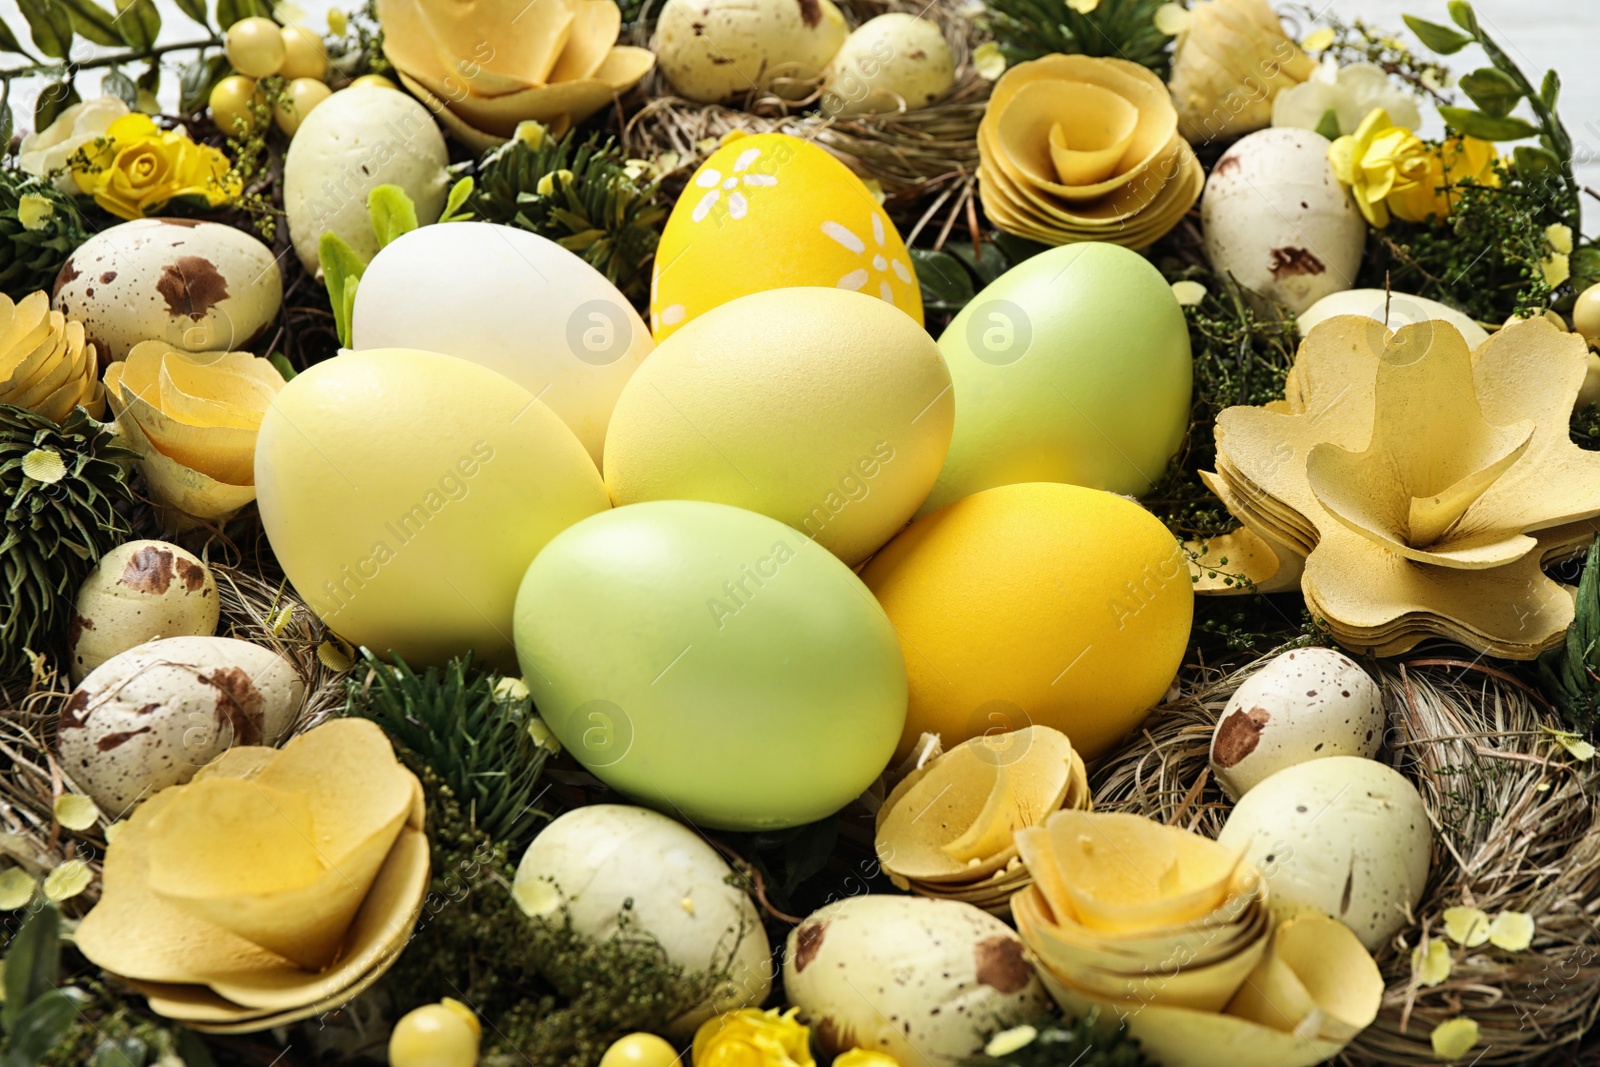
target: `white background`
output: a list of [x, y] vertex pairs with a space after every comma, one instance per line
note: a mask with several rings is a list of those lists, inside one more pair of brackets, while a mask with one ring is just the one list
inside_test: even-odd
[[[1547, 68], [1557, 68], [1564, 84], [1561, 110], [1577, 149], [1579, 179], [1600, 191], [1600, 0], [1474, 0], [1479, 19], [1536, 86]], [[1448, 25], [1445, 0], [1330, 0], [1308, 0], [1316, 9], [1328, 4], [1346, 20], [1358, 17], [1396, 32], [1414, 44], [1400, 17], [1405, 12]], [[162, 43], [198, 39], [205, 33], [178, 10], [170, 0], [156, 0], [163, 16]], [[32, 104], [42, 82], [15, 83], [11, 98], [19, 129], [30, 128]], [[293, 0], [308, 25], [324, 31], [330, 0]], [[28, 45], [27, 28], [13, 0], [0, 0], [0, 15]], [[1444, 61], [1458, 74], [1482, 64], [1481, 54], [1473, 47]], [[1586, 197], [1587, 232], [1600, 232], [1600, 201]], [[169, 108], [175, 104], [178, 87], [175, 68], [164, 75], [163, 99]], [[89, 71], [79, 78], [79, 92], [88, 97], [97, 86], [101, 72]], [[104, 51], [79, 39], [74, 48], [74, 58], [88, 57]], [[1435, 115], [1422, 132], [1435, 137], [1441, 132]], [[0, 64], [14, 67], [22, 57], [4, 56]], [[173, 68], [182, 60], [182, 54], [173, 58]]]

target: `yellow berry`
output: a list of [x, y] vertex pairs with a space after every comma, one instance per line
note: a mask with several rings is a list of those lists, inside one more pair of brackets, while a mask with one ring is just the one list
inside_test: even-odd
[[225, 39], [225, 50], [228, 60], [239, 73], [255, 78], [268, 77], [278, 72], [285, 59], [285, 45], [283, 35], [277, 24], [268, 18], [257, 16], [239, 20], [228, 29]]
[[463, 1004], [448, 997], [437, 1004], [426, 1005], [410, 1012], [397, 1022], [390, 1039], [388, 1053], [390, 1067], [476, 1067], [481, 1028], [475, 1014]]
[[352, 80], [349, 87], [363, 86], [363, 85], [389, 89], [397, 89], [396, 84], [385, 76], [378, 74], [364, 74]]
[[215, 124], [227, 135], [237, 137], [247, 135], [256, 127], [253, 106], [265, 103], [265, 96], [259, 89], [253, 79], [240, 75], [230, 75], [220, 80], [212, 90], [209, 99], [209, 104]]
[[676, 1067], [679, 1063], [679, 1054], [673, 1046], [657, 1035], [643, 1032], [636, 1032], [623, 1037], [609, 1047], [600, 1062], [599, 1067]]
[[278, 71], [281, 76], [288, 80], [303, 78], [323, 79], [327, 73], [328, 61], [321, 37], [306, 27], [297, 25], [284, 28], [282, 34], [285, 51], [285, 57]]
[[293, 137], [306, 116], [318, 105], [330, 96], [333, 91], [324, 83], [314, 78], [299, 78], [292, 81], [285, 87], [283, 97], [274, 107], [274, 118], [278, 126], [286, 135]]
[[1574, 329], [1587, 340], [1592, 341], [1600, 340], [1600, 283], [1585, 289], [1578, 297], [1572, 311], [1572, 316]]

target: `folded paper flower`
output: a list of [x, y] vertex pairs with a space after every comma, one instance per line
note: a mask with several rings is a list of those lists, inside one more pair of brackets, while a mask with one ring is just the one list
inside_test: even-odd
[[112, 364], [105, 373], [105, 384], [120, 431], [141, 456], [140, 465], [155, 503], [168, 511], [166, 518], [174, 526], [193, 525], [195, 520], [218, 522], [231, 517], [255, 498], [254, 455], [257, 435], [264, 412], [285, 382], [271, 363], [246, 352], [182, 352], [159, 340], [135, 344], [126, 360]]
[[50, 308], [49, 294], [38, 290], [17, 303], [0, 293], [0, 403], [28, 409], [59, 423], [77, 406], [82, 406], [96, 419], [104, 415], [104, 393], [98, 378], [98, 366], [94, 344], [86, 342], [83, 325]]
[[1265, 0], [1202, 0], [1191, 8], [1187, 25], [1177, 38], [1171, 66], [1170, 87], [1179, 117], [1179, 130], [1194, 144], [1233, 138], [1267, 127], [1272, 121], [1274, 98], [1280, 90], [1308, 81], [1318, 67], [1285, 33], [1279, 18]]
[[282, 749], [237, 747], [199, 771], [190, 783], [162, 790], [138, 806], [107, 849], [100, 902], [79, 924], [75, 942], [84, 955], [146, 996], [153, 1011], [198, 1029], [229, 1033], [263, 1030], [333, 1009], [370, 985], [397, 958], [419, 915], [430, 873], [421, 785], [399, 762], [381, 729], [365, 719], [334, 719], [292, 740]]
[[878, 813], [876, 848], [881, 865], [896, 886], [923, 896], [961, 901], [1000, 915], [1006, 913], [1012, 895], [1031, 881], [1018, 853], [1014, 834], [1065, 808], [1088, 808], [1091, 804], [1086, 768], [1065, 734], [1047, 727], [1035, 726], [1012, 732], [980, 736], [926, 762], [909, 773], [890, 794]]
[[377, 9], [384, 36], [383, 50], [404, 83], [465, 146], [480, 152], [507, 142], [521, 120], [537, 120], [558, 135], [585, 119], [637, 84], [654, 65], [654, 55], [648, 49], [617, 45], [622, 11], [612, 0], [381, 0]]
[[1089, 240], [1107, 241], [1133, 248], [1145, 247], [1169, 231], [1196, 202], [1204, 182], [1204, 171], [1187, 142], [1177, 133], [1177, 116], [1162, 81], [1145, 67], [1124, 60], [1076, 55], [1051, 55], [1013, 67], [996, 82], [978, 131], [980, 197], [987, 214], [1002, 230], [1053, 245]]
[[[1280, 589], [1298, 580], [1309, 607], [1343, 646], [1377, 655], [1400, 655], [1428, 637], [1441, 637], [1502, 658], [1529, 659], [1560, 642], [1574, 615], [1572, 592], [1544, 575], [1543, 563], [1575, 554], [1592, 541], [1600, 504], [1600, 454], [1582, 451], [1569, 437], [1569, 417], [1588, 368], [1584, 341], [1540, 318], [1513, 323], [1470, 352], [1456, 329], [1437, 319], [1390, 330], [1366, 317], [1340, 316], [1321, 322], [1305, 336], [1287, 380], [1285, 401], [1222, 411], [1216, 422], [1217, 470], [1201, 476], [1247, 530], [1250, 550], [1227, 565], [1263, 589]], [[1231, 552], [1213, 540], [1207, 559]]]

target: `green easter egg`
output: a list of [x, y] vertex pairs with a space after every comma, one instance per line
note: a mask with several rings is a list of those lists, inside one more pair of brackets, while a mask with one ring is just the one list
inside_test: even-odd
[[906, 714], [907, 674], [895, 633], [882, 609], [854, 573], [827, 550], [775, 519], [726, 505], [693, 501], [655, 501], [623, 507], [580, 522], [553, 539], [530, 564], [516, 600], [514, 638], [524, 675], [542, 717], [564, 746], [596, 776], [626, 795], [693, 823], [716, 828], [750, 830], [798, 825], [831, 815], [861, 793], [883, 771], [898, 741]]
[[1062, 482], [1138, 496], [1153, 487], [1182, 443], [1189, 422], [1192, 375], [1189, 335], [1183, 311], [1160, 272], [1139, 254], [1109, 243], [1088, 242], [1058, 247], [1036, 255], [998, 277], [957, 315], [937, 342], [949, 366], [955, 397], [955, 425], [946, 463], [919, 515], [992, 487], [1027, 482]]

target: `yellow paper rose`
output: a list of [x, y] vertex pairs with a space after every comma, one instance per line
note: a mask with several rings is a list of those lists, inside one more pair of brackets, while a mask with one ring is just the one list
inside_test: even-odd
[[1349, 188], [1359, 210], [1372, 227], [1384, 228], [1390, 220], [1391, 197], [1403, 197], [1418, 189], [1429, 190], [1430, 154], [1428, 147], [1408, 128], [1394, 126], [1385, 109], [1375, 108], [1367, 115], [1354, 134], [1341, 137], [1330, 146], [1329, 157], [1337, 177]]
[[702, 1024], [696, 1033], [692, 1048], [692, 1061], [695, 1067], [814, 1067], [809, 1041], [809, 1029], [796, 1020], [797, 1007], [783, 1013], [778, 1010], [744, 1009], [715, 1017]]
[[147, 114], [132, 113], [115, 120], [100, 139], [84, 149], [83, 157], [73, 163], [73, 175], [79, 188], [109, 213], [130, 221], [158, 212], [176, 197], [199, 196], [215, 208], [237, 197], [241, 191], [237, 180], [229, 178], [230, 163], [218, 149], [193, 142], [182, 130], [161, 130]]
[[1469, 178], [1479, 185], [1498, 186], [1499, 178], [1494, 166], [1498, 156], [1492, 143], [1469, 137], [1455, 137], [1430, 150], [1426, 158], [1427, 171], [1417, 184], [1407, 189], [1391, 192], [1386, 202], [1392, 214], [1405, 221], [1420, 222], [1435, 217], [1448, 217], [1459, 194], [1453, 188]]

